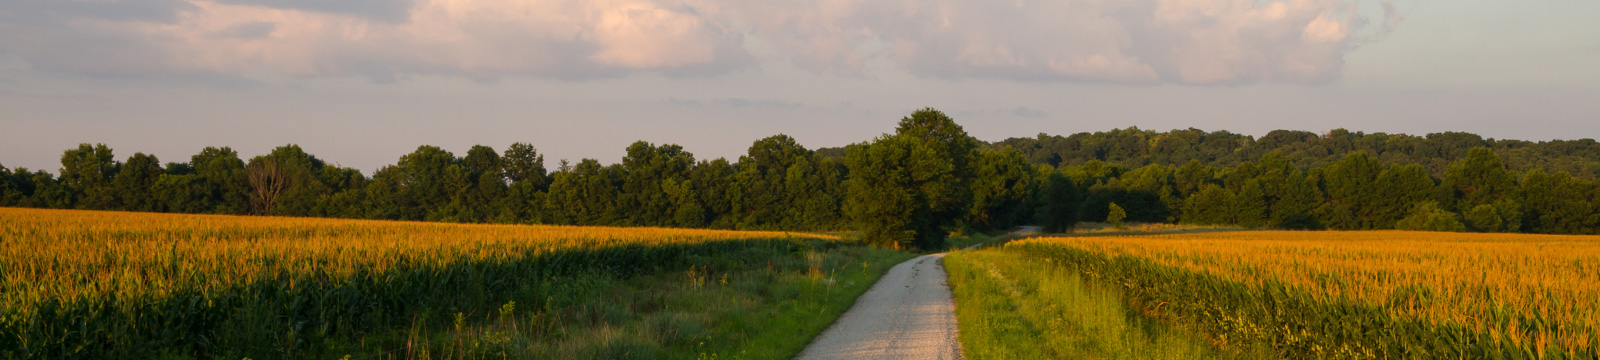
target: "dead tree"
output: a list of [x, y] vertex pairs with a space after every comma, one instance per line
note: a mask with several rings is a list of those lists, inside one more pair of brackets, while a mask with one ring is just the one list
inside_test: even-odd
[[275, 204], [277, 197], [284, 191], [291, 186], [291, 179], [277, 161], [272, 159], [263, 159], [263, 161], [253, 163], [248, 166], [248, 181], [251, 189], [250, 194], [250, 201], [253, 212], [257, 214], [270, 214]]

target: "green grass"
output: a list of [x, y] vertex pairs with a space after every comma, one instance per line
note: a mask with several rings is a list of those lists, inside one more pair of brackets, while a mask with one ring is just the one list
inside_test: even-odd
[[1001, 244], [1012, 240], [1040, 236], [1040, 234], [1036, 233], [1021, 235], [1012, 234], [1010, 231], [1000, 231], [996, 232], [984, 233], [961, 234], [953, 235], [946, 238], [946, 247], [948, 251], [954, 251], [966, 249], [975, 245], [980, 245], [989, 246]]
[[1089, 283], [1076, 273], [1052, 263], [1015, 253], [997, 250], [956, 251], [945, 258], [955, 301], [963, 352], [968, 359], [1225, 359], [1239, 356], [1218, 351], [1201, 338], [1146, 318], [1128, 306], [1120, 292]]
[[1181, 233], [1219, 232], [1246, 230], [1244, 228], [1225, 226], [1160, 223], [1140, 223], [1128, 222], [1119, 227], [1108, 223], [1100, 222], [1080, 222], [1070, 232], [1064, 233], [1041, 234], [1037, 236], [1116, 236], [1166, 234]]
[[624, 278], [595, 274], [530, 283], [500, 309], [477, 309], [431, 314], [409, 329], [371, 336], [336, 345], [328, 354], [352, 354], [351, 358], [398, 359], [600, 358], [611, 359], [778, 359], [792, 357], [837, 318], [890, 267], [913, 256], [905, 252], [818, 241], [799, 251], [757, 247], [695, 260], [692, 269]]

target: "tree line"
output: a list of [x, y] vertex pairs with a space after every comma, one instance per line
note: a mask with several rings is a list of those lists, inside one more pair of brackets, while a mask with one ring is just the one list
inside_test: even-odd
[[1280, 152], [1283, 159], [1303, 170], [1326, 165], [1355, 152], [1367, 152], [1385, 165], [1420, 165], [1435, 176], [1441, 176], [1452, 162], [1463, 157], [1473, 148], [1485, 147], [1494, 151], [1509, 169], [1523, 173], [1536, 169], [1552, 172], [1562, 171], [1588, 179], [1600, 178], [1600, 144], [1593, 139], [1559, 140], [1540, 142], [1486, 138], [1475, 134], [1460, 132], [1433, 133], [1422, 136], [1399, 134], [1352, 132], [1344, 129], [1335, 129], [1319, 135], [1308, 131], [1275, 130], [1259, 138], [1223, 131], [1208, 132], [1193, 128], [1158, 132], [1131, 127], [1103, 132], [1081, 133], [1065, 136], [1041, 134], [1033, 138], [1013, 138], [993, 143], [992, 148], [1012, 147], [1021, 150], [1031, 163], [1052, 165], [1083, 165], [1091, 159], [1132, 167], [1156, 164], [1181, 166], [1191, 161], [1219, 167], [1233, 167], [1248, 161], [1257, 161], [1269, 153]]
[[[973, 139], [950, 116], [925, 108], [902, 119], [893, 133], [841, 148], [809, 150], [785, 134], [757, 140], [740, 158], [701, 160], [678, 145], [634, 142], [620, 162], [605, 165], [591, 158], [546, 169], [544, 156], [532, 145], [516, 142], [502, 152], [480, 144], [461, 157], [435, 146], [421, 146], [371, 175], [325, 162], [292, 144], [246, 160], [227, 147], [208, 147], [184, 162], [163, 162], [140, 152], [118, 162], [109, 146], [84, 144], [63, 153], [59, 173], [0, 166], [0, 206], [459, 222], [793, 230], [856, 230], [879, 246], [934, 249], [952, 232], [1002, 229], [1024, 224], [1040, 224], [1052, 231], [1065, 231], [1082, 221], [1122, 220], [1297, 229], [1401, 229], [1588, 234], [1600, 229], [1600, 189], [1591, 176], [1576, 176], [1548, 159], [1523, 172], [1506, 163], [1505, 149], [1530, 149], [1526, 146], [1436, 147], [1426, 151], [1327, 146], [1336, 139], [1474, 139], [1470, 136], [1355, 135], [1341, 131], [1289, 146], [1271, 134], [1258, 140], [1247, 136], [1180, 130], [1162, 134], [1131, 129], [1095, 134], [1008, 140], [992, 144]], [[1333, 157], [1306, 149], [1320, 148], [1349, 150]], [[1171, 137], [1200, 136], [1181, 143]], [[1516, 143], [1484, 140], [1491, 145]]]

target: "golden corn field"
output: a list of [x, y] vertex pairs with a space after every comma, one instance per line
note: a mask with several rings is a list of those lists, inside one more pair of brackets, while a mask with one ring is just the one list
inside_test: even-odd
[[227, 355], [223, 350], [251, 347], [295, 349], [310, 338], [356, 333], [365, 327], [404, 325], [418, 309], [493, 307], [498, 295], [514, 290], [517, 279], [538, 279], [584, 272], [641, 273], [679, 265], [686, 254], [707, 254], [737, 246], [837, 239], [823, 235], [741, 231], [506, 225], [473, 225], [299, 218], [247, 217], [0, 208], [0, 358], [120, 358], [157, 356], [160, 350], [183, 356]]
[[1384, 231], [1319, 232], [1251, 231], [1157, 235], [1041, 238], [1011, 242], [1004, 249], [1068, 267], [1126, 290], [1141, 311], [1161, 318], [1194, 324], [1223, 346], [1231, 342], [1269, 344], [1297, 357], [1385, 358], [1476, 357], [1547, 358], [1593, 358], [1600, 348], [1600, 237], [1511, 234], [1484, 234]]

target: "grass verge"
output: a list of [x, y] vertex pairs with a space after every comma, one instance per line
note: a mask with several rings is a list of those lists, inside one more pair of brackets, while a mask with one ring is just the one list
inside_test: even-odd
[[755, 247], [690, 260], [695, 265], [685, 270], [624, 278], [602, 274], [587, 274], [569, 278], [530, 282], [499, 309], [478, 309], [419, 315], [411, 328], [333, 344], [328, 354], [352, 354], [351, 359], [483, 359], [520, 358], [693, 359], [776, 359], [792, 357], [837, 318], [890, 267], [913, 256], [909, 253], [818, 240], [801, 249]]
[[944, 258], [955, 300], [964, 357], [971, 359], [1224, 359], [1238, 357], [1212, 348], [1202, 339], [1173, 329], [1145, 317], [1128, 307], [1120, 292], [1084, 281], [1081, 276], [1054, 263], [1000, 250], [957, 251]]

